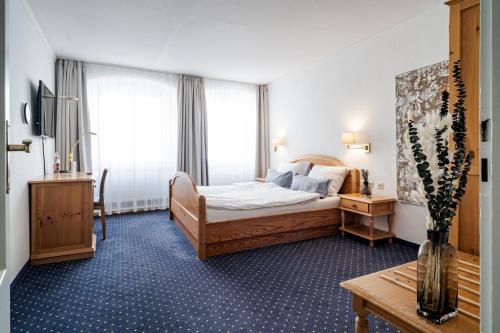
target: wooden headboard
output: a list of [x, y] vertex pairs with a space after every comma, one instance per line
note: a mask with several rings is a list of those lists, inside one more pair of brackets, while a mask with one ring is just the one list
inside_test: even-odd
[[[324, 155], [306, 155], [294, 159], [290, 161], [291, 163], [304, 162], [308, 162], [312, 163], [312, 166], [316, 165], [335, 166], [345, 166], [342, 162], [336, 158]], [[357, 169], [351, 169], [346, 177], [339, 193], [356, 193], [360, 192], [360, 171]]]

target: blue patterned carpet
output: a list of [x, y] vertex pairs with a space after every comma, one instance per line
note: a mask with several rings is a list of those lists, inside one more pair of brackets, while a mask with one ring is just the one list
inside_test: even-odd
[[[365, 242], [349, 237], [336, 236], [276, 246], [210, 258], [205, 262], [198, 261], [191, 247], [164, 212], [155, 212], [133, 215], [113, 216], [108, 219], [108, 240], [100, 241], [100, 223], [96, 223], [96, 232], [99, 238], [95, 259], [30, 267], [23, 271], [12, 288], [11, 320], [13, 332], [354, 332], [354, 314], [351, 309], [351, 296], [338, 285], [341, 281], [416, 259], [416, 249], [397, 243], [392, 246], [382, 243], [373, 250]], [[382, 321], [370, 318], [371, 332], [393, 332], [391, 328]]]

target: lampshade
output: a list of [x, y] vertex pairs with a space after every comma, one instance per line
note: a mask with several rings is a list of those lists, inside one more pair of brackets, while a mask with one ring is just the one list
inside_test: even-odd
[[344, 132], [342, 135], [342, 144], [354, 144], [355, 142], [355, 136], [354, 132]]
[[284, 145], [285, 141], [284, 138], [280, 137], [275, 137], [273, 140], [273, 146], [280, 146]]

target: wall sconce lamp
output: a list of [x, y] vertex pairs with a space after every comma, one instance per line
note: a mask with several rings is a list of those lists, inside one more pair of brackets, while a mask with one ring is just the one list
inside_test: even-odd
[[285, 143], [285, 142], [284, 138], [280, 137], [275, 137], [273, 140], [274, 153], [275, 152], [277, 152], [278, 148], [279, 147], [284, 145]]
[[345, 144], [347, 149], [363, 149], [368, 154], [371, 150], [371, 144], [369, 143], [365, 143], [359, 144], [361, 143], [356, 143], [356, 136], [354, 132], [344, 132], [342, 135], [342, 144]]

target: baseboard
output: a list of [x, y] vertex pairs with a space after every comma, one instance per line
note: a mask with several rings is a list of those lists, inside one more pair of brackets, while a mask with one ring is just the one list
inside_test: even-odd
[[[395, 237], [393, 237], [393, 241], [394, 243], [398, 243], [407, 247], [417, 250], [419, 249], [420, 245], [418, 244]], [[368, 241], [354, 235], [348, 234], [346, 232], [345, 237], [349, 237], [353, 239], [361, 241], [366, 242], [366, 243], [368, 247]], [[375, 249], [377, 246], [377, 244], [383, 244], [384, 242], [387, 243], [387, 239], [382, 239], [384, 240], [379, 240], [375, 241]]]
[[28, 268], [30, 264], [30, 260], [28, 260], [17, 274], [16, 276], [11, 283], [10, 286], [11, 290], [18, 282], [20, 277]]
[[412, 242], [401, 239], [396, 237], [395, 239], [394, 237], [394, 241], [401, 244], [412, 248], [418, 250], [420, 246], [419, 244], [416, 244]]
[[[156, 209], [140, 210], [134, 211], [132, 210], [128, 211], [116, 212], [109, 214], [110, 213], [106, 213], [106, 216], [121, 215], [129, 215], [140, 214], [158, 212], [162, 212], [160, 211], [168, 212], [169, 209], [167, 208], [165, 209]], [[99, 213], [94, 213], [93, 215], [94, 217], [98, 217], [100, 216]]]

